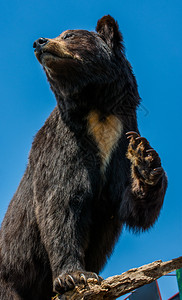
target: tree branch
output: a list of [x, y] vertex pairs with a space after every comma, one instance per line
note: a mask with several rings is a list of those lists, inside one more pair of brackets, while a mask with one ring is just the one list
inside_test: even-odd
[[[161, 260], [136, 268], [130, 270], [120, 275], [113, 276], [106, 279], [102, 281], [99, 286], [96, 279], [88, 279], [88, 283], [86, 286], [82, 285], [76, 286], [74, 290], [66, 293], [64, 296], [66, 300], [92, 300], [90, 299], [99, 300], [113, 300], [129, 292], [146, 284], [150, 283], [164, 275], [178, 269], [182, 268], [182, 257], [180, 257], [166, 262], [162, 262]], [[55, 300], [59, 300], [58, 296]]]

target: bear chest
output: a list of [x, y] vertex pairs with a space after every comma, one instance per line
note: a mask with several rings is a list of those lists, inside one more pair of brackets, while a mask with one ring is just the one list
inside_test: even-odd
[[117, 145], [120, 137], [121, 137], [123, 130], [123, 126], [121, 121], [116, 116], [112, 115], [112, 114], [105, 117], [101, 117], [99, 112], [95, 111], [92, 111], [88, 114], [87, 119], [88, 133], [92, 136], [96, 143], [99, 150], [98, 156], [99, 154], [101, 161], [101, 172], [104, 173], [106, 168], [110, 161], [112, 152], [113, 152]]

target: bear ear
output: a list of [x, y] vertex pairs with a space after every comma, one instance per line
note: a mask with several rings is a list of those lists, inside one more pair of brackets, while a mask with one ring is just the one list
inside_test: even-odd
[[104, 40], [108, 45], [108, 46], [114, 50], [118, 50], [116, 49], [123, 51], [124, 49], [123, 42], [123, 38], [121, 32], [119, 31], [119, 27], [117, 21], [116, 21], [109, 15], [105, 16], [102, 17], [102, 18], [98, 20], [96, 28], [96, 30], [98, 33]]

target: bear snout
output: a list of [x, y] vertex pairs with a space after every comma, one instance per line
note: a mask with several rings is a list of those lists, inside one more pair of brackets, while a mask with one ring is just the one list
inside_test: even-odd
[[33, 49], [34, 47], [36, 52], [41, 52], [43, 45], [44, 47], [46, 43], [47, 44], [49, 40], [45, 38], [42, 37], [38, 39], [33, 43]]

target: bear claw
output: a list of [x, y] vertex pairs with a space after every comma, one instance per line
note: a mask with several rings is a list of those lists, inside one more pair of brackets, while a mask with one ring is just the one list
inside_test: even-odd
[[153, 169], [153, 171], [151, 171], [150, 175], [155, 176], [155, 175], [163, 173], [163, 168], [162, 167], [158, 167], [158, 168]]
[[100, 281], [99, 277], [94, 271], [93, 275], [94, 274], [98, 282]]
[[72, 276], [68, 274], [67, 277], [67, 281], [70, 286], [70, 284], [71, 282], [71, 286], [75, 287], [73, 286], [75, 286], [75, 282]]
[[85, 285], [87, 282], [86, 276], [82, 273], [80, 277], [80, 280], [84, 282]]
[[57, 279], [61, 287], [62, 283], [62, 280], [58, 277]]
[[139, 136], [138, 138], [137, 136], [135, 140], [143, 142], [147, 144], [148, 144], [148, 140], [146, 138]]
[[136, 137], [140, 137], [140, 136], [137, 132], [133, 131], [130, 131], [126, 133], [127, 137], [127, 139], [129, 139], [133, 137], [133, 138]]
[[155, 150], [151, 148], [152, 149], [147, 149], [146, 152], [147, 153], [150, 155], [152, 154], [153, 156], [153, 154], [158, 155], [156, 151]]

